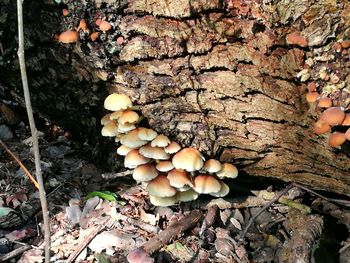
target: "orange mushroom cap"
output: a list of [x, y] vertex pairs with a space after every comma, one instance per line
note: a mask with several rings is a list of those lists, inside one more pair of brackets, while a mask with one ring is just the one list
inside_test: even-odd
[[350, 126], [350, 114], [349, 113], [347, 114], [346, 115], [342, 123], [343, 126]]
[[320, 135], [321, 134], [328, 133], [326, 132], [330, 131], [331, 127], [328, 123], [321, 119], [314, 123], [314, 124], [313, 128], [315, 133]]
[[345, 142], [346, 138], [345, 133], [337, 132], [335, 132], [329, 136], [328, 143], [331, 147], [337, 147], [341, 145]]
[[322, 119], [330, 125], [332, 126], [341, 124], [343, 121], [345, 117], [345, 114], [343, 110], [339, 107], [331, 107], [327, 109], [322, 113], [321, 118]]
[[345, 132], [345, 136], [347, 140], [350, 140], [350, 128]]
[[324, 98], [320, 98], [318, 102], [318, 106], [321, 108], [327, 108], [331, 107], [333, 102], [332, 103], [332, 99], [327, 97], [322, 97]]
[[100, 30], [105, 32], [111, 29], [112, 27], [112, 26], [108, 21], [104, 21], [104, 20], [100, 22], [99, 27]]
[[319, 94], [318, 92], [308, 92], [306, 95], [306, 100], [310, 103], [316, 102], [317, 98], [318, 100]]
[[76, 31], [67, 30], [69, 31], [62, 32], [59, 36], [58, 41], [64, 43], [73, 43], [78, 41], [79, 37], [78, 32]]

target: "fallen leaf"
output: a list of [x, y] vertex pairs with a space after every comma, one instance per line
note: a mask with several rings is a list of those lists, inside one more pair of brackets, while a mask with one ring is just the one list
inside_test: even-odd
[[32, 249], [23, 253], [22, 257], [21, 258], [18, 262], [19, 263], [39, 263], [43, 262], [44, 256], [42, 256], [43, 251], [38, 249]]

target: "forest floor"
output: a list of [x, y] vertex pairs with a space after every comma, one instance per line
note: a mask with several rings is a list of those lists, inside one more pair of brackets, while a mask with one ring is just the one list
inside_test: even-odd
[[[160, 262], [294, 262], [298, 258], [304, 262], [309, 262], [310, 257], [315, 262], [349, 262], [349, 251], [348, 230], [350, 223], [349, 201], [337, 200], [319, 196], [302, 187], [290, 187], [283, 197], [263, 209], [279, 190], [287, 189], [280, 184], [239, 196], [234, 190], [224, 199], [211, 200], [206, 197], [201, 197], [195, 201], [168, 207], [155, 207], [150, 204], [146, 191], [141, 186], [136, 184], [127, 173], [109, 174], [96, 168], [95, 164], [85, 160], [79, 153], [79, 145], [70, 138], [69, 133], [54, 125], [44, 122], [39, 136], [41, 160], [50, 212], [52, 262], [128, 262], [126, 258], [131, 251], [139, 258], [134, 262]], [[10, 104], [1, 106], [0, 135], [3, 144], [0, 148], [0, 262], [43, 262], [43, 250], [42, 219], [38, 191], [18, 163], [9, 152], [13, 153], [31, 174], [35, 174], [33, 158], [31, 152], [31, 141], [29, 129]], [[254, 217], [254, 222], [245, 234], [245, 228]], [[228, 185], [234, 186], [228, 179]]]

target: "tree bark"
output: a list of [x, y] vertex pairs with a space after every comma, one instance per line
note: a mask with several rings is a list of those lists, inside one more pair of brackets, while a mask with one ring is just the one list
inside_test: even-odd
[[[152, 128], [169, 136], [183, 146], [195, 147], [207, 156], [236, 164], [242, 172], [250, 175], [277, 178], [287, 182], [303, 183], [313, 188], [350, 195], [350, 169], [347, 145], [340, 150], [328, 147], [326, 137], [315, 135], [312, 128], [316, 113], [304, 99], [306, 85], [298, 82], [295, 75], [305, 67], [304, 60], [310, 49], [326, 46], [334, 39], [344, 38], [348, 32], [350, 5], [344, 0], [331, 2], [298, 0], [294, 1], [184, 0], [178, 1], [168, 0], [90, 1], [85, 5], [66, 0], [66, 5], [71, 13], [68, 17], [62, 18], [48, 10], [47, 3], [41, 3], [47, 8], [40, 11], [41, 23], [32, 17], [34, 23], [27, 24], [28, 40], [37, 39], [31, 48], [32, 81], [36, 98], [34, 104], [38, 112], [45, 112], [52, 119], [90, 138], [97, 136], [95, 131], [100, 129], [98, 122], [102, 115], [102, 101], [107, 94], [98, 79], [102, 80], [110, 92], [121, 92], [131, 96], [135, 103], [141, 105], [141, 110]], [[93, 42], [81, 33], [80, 43], [67, 45], [57, 44], [51, 39], [54, 33], [76, 27], [82, 17], [88, 22], [91, 32], [98, 31], [95, 20], [100, 17], [112, 22], [113, 29], [100, 35], [100, 40]], [[0, 67], [0, 73], [8, 76], [2, 83], [8, 86], [12, 83], [16, 85], [14, 78], [15, 70], [3, 63]], [[295, 31], [306, 37], [307, 43], [286, 44], [286, 37]], [[42, 38], [31, 31], [38, 32], [34, 26], [44, 27]], [[343, 79], [348, 85], [349, 79]], [[3, 92], [12, 92], [3, 88]]]

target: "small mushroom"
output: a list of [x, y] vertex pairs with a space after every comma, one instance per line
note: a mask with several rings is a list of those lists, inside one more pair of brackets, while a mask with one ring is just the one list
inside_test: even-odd
[[175, 195], [170, 197], [159, 197], [150, 195], [150, 202], [155, 206], [160, 206], [165, 207], [175, 205], [177, 202], [178, 201]]
[[177, 193], [176, 197], [178, 201], [183, 202], [187, 202], [192, 201], [197, 199], [199, 195], [197, 192], [192, 189], [188, 189], [190, 190], [179, 192]]
[[136, 127], [135, 125], [131, 123], [127, 123], [123, 124], [119, 123], [118, 126], [118, 132], [121, 133], [126, 133], [137, 128]]
[[309, 92], [306, 94], [306, 98], [307, 102], [311, 103], [316, 102], [319, 96], [319, 93], [317, 92]]
[[222, 168], [222, 167], [221, 163], [217, 160], [213, 159], [210, 159], [205, 162], [203, 167], [201, 168], [204, 170], [208, 172], [209, 173], [214, 173], [219, 172]]
[[103, 116], [100, 123], [102, 124], [100, 125], [105, 125], [113, 121], [110, 119], [111, 114], [107, 114]]
[[171, 142], [171, 143], [163, 149], [169, 154], [173, 154], [177, 152], [181, 149], [181, 146], [176, 142]]
[[151, 146], [154, 147], [165, 147], [169, 145], [170, 143], [170, 139], [166, 136], [162, 134], [158, 135], [153, 141], [152, 139]]
[[154, 179], [148, 184], [146, 189], [149, 193], [151, 196], [160, 197], [171, 197], [176, 195], [176, 189], [170, 185], [170, 182], [165, 175], [160, 175]]
[[138, 128], [137, 128], [122, 136], [120, 141], [121, 141], [122, 144], [130, 148], [134, 148], [132, 149], [138, 148], [148, 143], [148, 141], [146, 141], [139, 139], [138, 134]]
[[114, 136], [118, 135], [118, 128], [115, 122], [111, 121], [113, 122], [110, 122], [104, 125], [101, 131], [102, 136], [110, 137], [114, 137]]
[[144, 164], [135, 168], [135, 169], [133, 172], [133, 176], [134, 180], [143, 182], [148, 181], [150, 181], [157, 177], [158, 173], [158, 172], [154, 166], [155, 165], [148, 164]]
[[146, 144], [148, 145], [142, 146], [139, 150], [140, 154], [146, 157], [151, 158], [157, 160], [167, 160], [170, 158], [169, 154], [167, 154], [163, 148], [159, 147], [152, 147], [151, 144]]
[[238, 171], [237, 167], [229, 163], [225, 163], [223, 164], [222, 165], [222, 169], [218, 172], [215, 174], [220, 178], [236, 178], [238, 175]]
[[199, 170], [203, 167], [203, 160], [201, 155], [198, 150], [197, 150], [193, 148], [185, 148], [175, 154], [172, 160], [173, 164], [176, 169], [183, 169], [187, 171], [191, 172]]
[[347, 129], [346, 133], [345, 131], [345, 136], [347, 140], [350, 140], [350, 127], [349, 129]]
[[136, 149], [129, 151], [128, 153], [125, 157], [124, 162], [124, 166], [131, 169], [135, 168], [140, 165], [150, 162], [150, 159], [143, 156], [138, 153], [140, 152]]
[[112, 27], [112, 26], [108, 21], [102, 20], [99, 24], [99, 26], [98, 24], [100, 30], [105, 32], [111, 29]]
[[138, 136], [141, 140], [150, 141], [151, 141], [156, 138], [158, 134], [157, 133], [157, 132], [152, 129], [144, 128], [145, 127], [140, 127], [139, 129]]
[[114, 93], [112, 94], [111, 94], [105, 99], [104, 104], [104, 108], [108, 110], [115, 111], [124, 110], [132, 107], [132, 103], [129, 97], [123, 94], [120, 94]]
[[215, 197], [223, 197], [227, 195], [229, 193], [230, 189], [228, 185], [221, 181], [220, 180], [221, 187], [220, 191], [216, 193], [211, 193], [210, 195], [214, 196]]
[[313, 129], [315, 133], [319, 135], [322, 134], [329, 132], [331, 130], [331, 126], [325, 121], [321, 119], [318, 120], [318, 121], [314, 123]]
[[118, 119], [118, 123], [123, 124], [128, 124], [126, 123], [132, 124], [136, 123], [139, 119], [139, 115], [134, 111], [130, 110], [124, 110], [121, 115]]
[[167, 173], [167, 178], [169, 181], [171, 186], [178, 188], [182, 188], [188, 186], [193, 187], [193, 185], [191, 179], [188, 174], [184, 170], [178, 169], [174, 169]]
[[163, 172], [167, 172], [175, 168], [174, 167], [174, 166], [172, 162], [170, 161], [159, 161], [156, 166], [156, 169], [159, 171]]
[[337, 132], [332, 133], [329, 137], [328, 142], [328, 144], [332, 147], [337, 147], [341, 145], [345, 142], [346, 138], [346, 137], [345, 133]]
[[73, 43], [78, 41], [79, 39], [79, 35], [77, 31], [67, 30], [69, 31], [62, 32], [59, 36], [58, 41], [64, 43], [68, 44], [69, 43]]
[[219, 181], [213, 176], [209, 175], [199, 175], [194, 179], [194, 183], [195, 185], [194, 189], [197, 193], [206, 194], [218, 193], [221, 189], [221, 185]]
[[345, 114], [341, 107], [331, 107], [327, 109], [322, 113], [321, 118], [323, 120], [327, 123], [332, 126], [338, 125], [342, 123], [345, 117]]
[[320, 98], [318, 102], [318, 107], [323, 108], [327, 108], [331, 107], [333, 102], [332, 103], [332, 99], [327, 97], [322, 97], [324, 98]]
[[118, 147], [117, 151], [117, 155], [118, 154], [122, 156], [125, 156], [132, 150], [134, 149], [128, 147], [124, 145], [120, 145], [122, 146]]
[[350, 114], [349, 113], [347, 114], [346, 115], [341, 125], [346, 126], [350, 126]]

